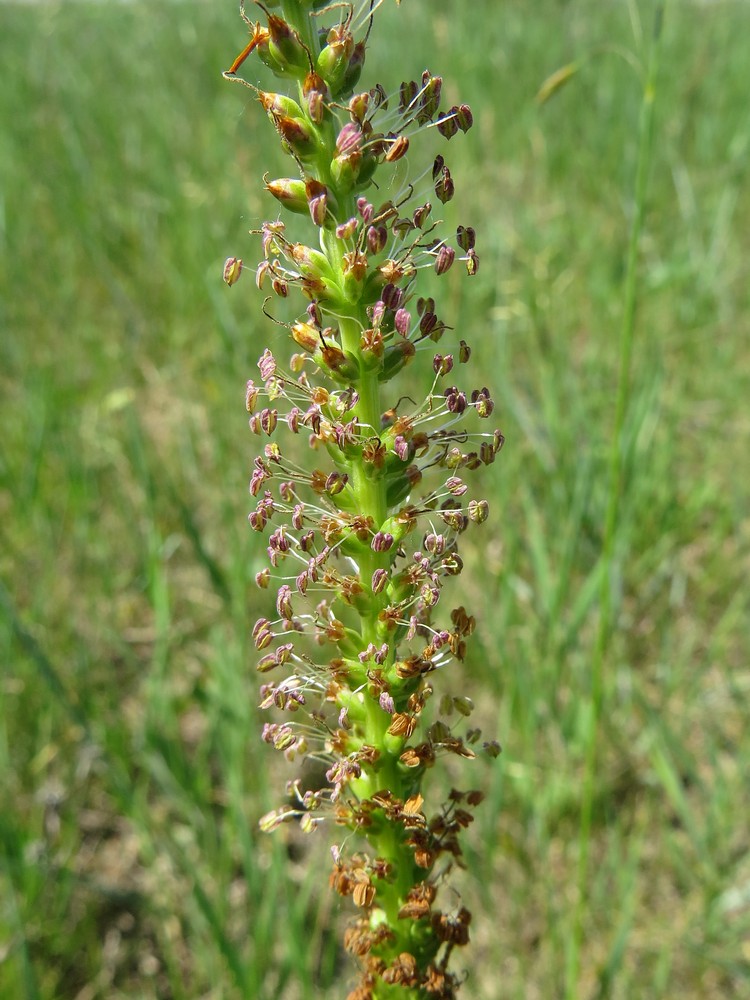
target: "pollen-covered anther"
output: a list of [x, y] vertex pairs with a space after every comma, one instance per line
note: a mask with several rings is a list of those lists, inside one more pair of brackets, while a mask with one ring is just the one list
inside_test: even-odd
[[357, 209], [365, 223], [369, 223], [372, 219], [374, 215], [374, 206], [364, 197], [358, 198], [356, 203]]
[[442, 275], [448, 271], [454, 262], [455, 258], [455, 249], [445, 244], [440, 247], [437, 253], [435, 263], [435, 270], [438, 275]]
[[468, 507], [468, 515], [470, 520], [475, 523], [480, 524], [485, 522], [489, 515], [489, 503], [485, 500], [470, 500]]
[[473, 126], [473, 114], [469, 105], [465, 104], [462, 104], [456, 108], [452, 109], [455, 114], [460, 129], [465, 133]]
[[468, 488], [464, 482], [459, 477], [450, 477], [446, 480], [445, 485], [446, 489], [454, 496], [462, 496], [467, 492]]
[[422, 766], [429, 767], [433, 765], [435, 761], [435, 753], [432, 746], [429, 742], [425, 742], [415, 747], [410, 747], [404, 750], [399, 758], [402, 764], [409, 768], [414, 768]]
[[315, 225], [319, 226], [323, 226], [327, 217], [329, 194], [326, 185], [314, 179], [310, 178], [305, 183], [305, 192], [308, 206], [311, 218]]
[[248, 380], [246, 387], [245, 403], [247, 412], [252, 413], [254, 412], [260, 390], [257, 388], [252, 380]]
[[374, 255], [381, 253], [386, 244], [388, 236], [388, 231], [384, 225], [370, 226], [367, 231], [367, 244], [369, 252]]
[[229, 257], [225, 262], [223, 270], [223, 279], [230, 287], [239, 280], [243, 267], [243, 260], [235, 257]]
[[338, 135], [336, 142], [336, 149], [338, 154], [347, 155], [360, 150], [362, 143], [362, 129], [358, 124], [350, 122], [344, 125]]
[[381, 553], [387, 551], [394, 545], [394, 539], [393, 535], [387, 532], [378, 531], [373, 537], [371, 544], [372, 551]]
[[277, 410], [269, 408], [264, 408], [259, 415], [260, 427], [267, 436], [271, 435], [277, 426], [278, 414]]
[[479, 258], [474, 249], [469, 249], [466, 259], [466, 268], [469, 276], [474, 276], [477, 272], [479, 268]]
[[422, 85], [418, 100], [419, 108], [416, 116], [419, 124], [425, 124], [431, 120], [438, 111], [442, 90], [442, 78], [438, 76], [432, 76], [426, 69], [422, 76]]
[[369, 92], [364, 92], [359, 94], [355, 94], [350, 100], [348, 105], [348, 109], [353, 121], [357, 123], [361, 126], [365, 118], [370, 102], [370, 96]]
[[395, 712], [395, 705], [393, 697], [386, 691], [382, 691], [378, 699], [380, 708], [388, 714], [393, 716]]
[[290, 619], [293, 617], [293, 613], [291, 601], [291, 590], [288, 585], [284, 584], [279, 587], [277, 595], [276, 608], [280, 617]]
[[326, 479], [325, 488], [325, 492], [330, 496], [335, 496], [342, 492], [346, 486], [348, 481], [348, 475], [336, 472], [332, 472]]
[[476, 240], [476, 233], [473, 227], [465, 227], [462, 225], [458, 225], [456, 233], [457, 243], [462, 250], [466, 252], [474, 248]]
[[483, 388], [473, 390], [471, 396], [471, 402], [479, 416], [483, 418], [490, 416], [494, 409], [494, 403], [487, 388]]
[[342, 240], [351, 238], [357, 230], [359, 223], [357, 219], [353, 217], [345, 222], [338, 225], [335, 230], [336, 237]]
[[435, 178], [435, 183], [434, 187], [435, 193], [441, 203], [445, 204], [452, 199], [455, 193], [455, 187], [449, 170], [447, 166], [443, 165]]
[[390, 163], [395, 162], [402, 158], [407, 153], [409, 146], [409, 141], [406, 136], [402, 135], [392, 141], [385, 155], [385, 160]]

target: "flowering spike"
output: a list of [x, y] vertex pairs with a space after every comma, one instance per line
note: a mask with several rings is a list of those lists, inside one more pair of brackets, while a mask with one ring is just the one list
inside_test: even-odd
[[[467, 943], [470, 915], [460, 905], [450, 911], [437, 908], [438, 888], [451, 863], [461, 857], [460, 838], [482, 793], [453, 790], [442, 805], [436, 804], [428, 782], [431, 768], [446, 754], [466, 761], [499, 753], [499, 746], [465, 725], [474, 705], [457, 685], [475, 620], [464, 607], [450, 608], [444, 582], [465, 568], [457, 547], [461, 533], [488, 520], [488, 503], [469, 497], [469, 474], [494, 460], [504, 441], [499, 430], [480, 430], [495, 408], [488, 388], [445, 384], [471, 352], [458, 336], [450, 353], [433, 354], [425, 340], [436, 343], [450, 332], [433, 298], [420, 294], [420, 274], [430, 266], [441, 276], [460, 258], [470, 275], [477, 272], [476, 231], [462, 224], [452, 240], [438, 234], [431, 203], [413, 194], [424, 165], [404, 184], [403, 175], [419, 157], [419, 132], [429, 127], [448, 140], [471, 127], [471, 110], [463, 103], [441, 112], [442, 79], [426, 70], [419, 81], [404, 82], [390, 111], [387, 89], [378, 83], [356, 93], [375, 3], [358, 9], [324, 0], [264, 1], [267, 26], [255, 25], [250, 43], [231, 66], [232, 79], [251, 55], [292, 83], [293, 94], [257, 92], [279, 142], [299, 167], [299, 176], [264, 181], [281, 210], [299, 215], [309, 234], [291, 242], [281, 218], [261, 226], [263, 258], [256, 270], [256, 283], [297, 304], [286, 330], [294, 352], [285, 363], [282, 350], [265, 348], [245, 392], [249, 426], [261, 443], [250, 477], [250, 527], [264, 537], [269, 564], [255, 574], [258, 587], [276, 594], [252, 629], [262, 706], [277, 716], [263, 727], [262, 740], [291, 761], [312, 753], [327, 766], [324, 786], [303, 791], [299, 781], [289, 782], [290, 804], [265, 815], [259, 825], [267, 832], [292, 819], [309, 834], [329, 818], [350, 832], [333, 851], [332, 886], [359, 914], [344, 941], [362, 965], [362, 984], [350, 996], [375, 998], [397, 991], [402, 1000], [455, 996], [461, 982], [446, 967], [452, 949]], [[454, 180], [441, 154], [432, 162], [431, 181], [441, 204], [455, 196]], [[417, 402], [390, 385], [408, 363], [424, 387]], [[223, 267], [226, 284], [236, 283], [243, 263], [233, 256]], [[403, 193], [382, 201], [394, 185], [394, 163]], [[285, 448], [303, 438], [310, 445], [288, 456]], [[433, 683], [443, 696], [431, 706]], [[357, 836], [368, 844], [350, 853]]]

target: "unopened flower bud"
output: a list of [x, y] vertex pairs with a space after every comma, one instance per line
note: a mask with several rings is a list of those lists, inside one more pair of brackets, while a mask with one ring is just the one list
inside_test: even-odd
[[329, 281], [333, 277], [330, 265], [325, 255], [319, 251], [300, 243], [292, 244], [289, 252], [292, 259], [299, 269], [302, 275], [307, 278], [321, 278]]
[[344, 78], [342, 82], [341, 91], [351, 91], [358, 83], [365, 60], [366, 50], [365, 42], [362, 40], [356, 44], [349, 60]]
[[305, 163], [314, 159], [318, 152], [318, 138], [312, 127], [302, 118], [295, 118], [284, 116], [280, 116], [275, 119], [276, 128], [295, 156]]
[[336, 155], [331, 162], [331, 177], [332, 181], [340, 192], [346, 192], [352, 189], [357, 182], [363, 183], [361, 176], [362, 153], [356, 150], [354, 152]]
[[291, 211], [300, 214], [305, 213], [308, 209], [308, 201], [305, 184], [302, 180], [290, 178], [281, 178], [265, 183], [266, 189], [283, 205]]
[[294, 341], [304, 350], [309, 354], [314, 354], [320, 346], [320, 332], [308, 323], [293, 323], [291, 328]]
[[346, 25], [342, 24], [331, 29], [328, 34], [327, 39], [328, 44], [321, 50], [316, 61], [316, 70], [325, 81], [333, 97], [338, 96], [348, 69], [350, 59], [354, 52], [355, 45], [354, 38]]
[[279, 116], [298, 117], [302, 116], [302, 109], [296, 101], [286, 95], [271, 92], [259, 91], [258, 96], [259, 102], [272, 120]]
[[405, 366], [416, 355], [416, 349], [413, 343], [408, 340], [399, 340], [398, 342], [388, 345], [384, 353], [383, 360], [383, 367], [379, 377], [382, 382], [390, 379]]
[[380, 568], [375, 570], [372, 576], [371, 586], [374, 594], [378, 594], [382, 592], [388, 581], [388, 572], [384, 569]]
[[283, 19], [273, 14], [268, 14], [269, 45], [268, 49], [271, 56], [277, 64], [282, 74], [294, 75], [293, 70], [303, 70], [309, 66], [309, 58], [307, 50], [296, 31]]

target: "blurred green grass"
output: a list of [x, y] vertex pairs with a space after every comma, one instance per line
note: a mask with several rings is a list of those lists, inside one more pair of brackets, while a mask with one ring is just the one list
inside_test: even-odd
[[[258, 248], [246, 231], [275, 210], [260, 198], [264, 171], [287, 173], [256, 105], [219, 76], [245, 38], [233, 3], [126, 4], [0, 5], [0, 389], [0, 645], [0, 996], [59, 1000], [343, 996], [346, 966], [336, 946], [336, 905], [317, 875], [325, 864], [325, 839], [256, 833], [256, 818], [278, 801], [285, 778], [260, 742], [248, 628], [265, 600], [250, 583], [263, 558], [245, 523], [245, 491], [253, 450], [241, 401], [262, 344], [279, 336], [261, 316], [251, 282], [226, 290], [219, 269], [229, 253], [253, 260]], [[481, 705], [483, 728], [505, 746], [497, 766], [473, 778], [491, 792], [472, 831], [463, 890], [475, 913], [467, 995], [502, 1000], [560, 997], [575, 908], [582, 772], [590, 723], [584, 700], [596, 631], [601, 542], [641, 83], [619, 50], [644, 59], [652, 3], [413, 3], [382, 9], [367, 77], [396, 83], [428, 66], [446, 77], [447, 98], [471, 103], [477, 127], [447, 150], [459, 192], [446, 217], [477, 226], [482, 267], [474, 282], [452, 281], [440, 312], [474, 345], [476, 366], [493, 388], [508, 445], [482, 482], [495, 514], [480, 550], [466, 549], [462, 597], [482, 623], [465, 674], [451, 682]], [[585, 888], [580, 998], [744, 997], [750, 992], [750, 845], [748, 836], [750, 488], [746, 471], [750, 424], [748, 116], [746, 93], [747, 4], [673, 4], [666, 30], [646, 228], [642, 248], [632, 403], [624, 432], [625, 481], [616, 541], [616, 627], [607, 651], [590, 881]], [[597, 53], [547, 106], [536, 108], [533, 96], [551, 71], [590, 52]]]

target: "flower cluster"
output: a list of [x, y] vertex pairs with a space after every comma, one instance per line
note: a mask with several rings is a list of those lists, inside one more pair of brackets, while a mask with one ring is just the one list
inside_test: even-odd
[[[447, 140], [471, 127], [472, 114], [467, 104], [440, 111], [442, 80], [428, 71], [390, 95], [381, 85], [358, 91], [376, 1], [348, 4], [300, 0], [260, 4], [266, 24], [249, 20], [251, 39], [225, 75], [254, 90], [298, 176], [265, 181], [265, 188], [286, 211], [308, 218], [314, 246], [291, 239], [282, 219], [261, 226], [263, 258], [255, 270], [256, 283], [281, 299], [301, 292], [300, 313], [287, 327], [292, 353], [286, 362], [266, 348], [245, 393], [251, 431], [263, 441], [249, 483], [255, 506], [248, 517], [252, 528], [267, 537], [268, 565], [255, 578], [260, 588], [275, 588], [275, 618], [261, 617], [252, 630], [262, 682], [261, 707], [276, 710], [262, 737], [290, 760], [307, 755], [324, 763], [325, 778], [311, 788], [299, 778], [289, 783], [287, 804], [262, 818], [265, 831], [291, 820], [310, 832], [328, 817], [342, 829], [341, 843], [333, 848], [332, 888], [355, 905], [360, 915], [345, 936], [345, 947], [360, 960], [363, 976], [348, 1000], [453, 998], [460, 981], [447, 967], [452, 949], [468, 942], [470, 915], [464, 907], [447, 912], [436, 906], [439, 885], [461, 854], [459, 834], [470, 822], [481, 792], [452, 790], [442, 807], [429, 811], [422, 794], [425, 775], [445, 754], [470, 760], [480, 748], [494, 757], [500, 748], [463, 722], [473, 712], [470, 698], [443, 693], [430, 720], [426, 719], [435, 677], [449, 682], [452, 665], [462, 661], [476, 620], [462, 605], [442, 615], [443, 584], [463, 571], [457, 538], [489, 515], [486, 500], [467, 499], [466, 474], [493, 461], [504, 441], [500, 431], [480, 429], [494, 409], [487, 387], [465, 391], [452, 382], [471, 352], [463, 339], [447, 354], [435, 350], [450, 327], [439, 317], [434, 298], [418, 295], [419, 272], [428, 267], [443, 276], [459, 259], [472, 276], [479, 266], [473, 228], [459, 225], [453, 241], [439, 235], [431, 198], [445, 204], [454, 194], [454, 182], [442, 155], [416, 176], [410, 176], [409, 152], [416, 134], [432, 128]], [[295, 96], [259, 91], [237, 74], [248, 56], [256, 54], [276, 77], [290, 82]], [[409, 364], [425, 374], [421, 399], [384, 394], [390, 382]], [[241, 259], [228, 259], [223, 278], [232, 286], [245, 268]], [[378, 190], [399, 192], [381, 202]]]

